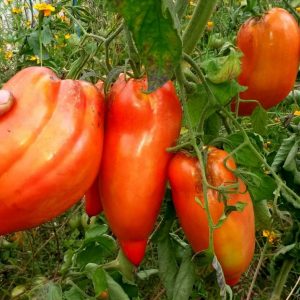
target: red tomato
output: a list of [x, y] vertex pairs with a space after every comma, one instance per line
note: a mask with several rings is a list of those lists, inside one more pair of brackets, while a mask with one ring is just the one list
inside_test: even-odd
[[[255, 243], [255, 238], [254, 215], [252, 202], [244, 184], [241, 180], [236, 178], [233, 173], [224, 166], [224, 159], [228, 156], [225, 151], [214, 148], [210, 148], [207, 160], [207, 177], [210, 184], [216, 187], [231, 184], [234, 182], [239, 182], [239, 193], [234, 193], [228, 194], [228, 205], [234, 205], [239, 202], [246, 204], [242, 212], [237, 211], [231, 212], [221, 227], [214, 231], [214, 247], [215, 253], [222, 267], [226, 280], [227, 284], [232, 285], [237, 283], [241, 275], [248, 267], [253, 256]], [[182, 227], [194, 251], [199, 252], [208, 248], [209, 244], [209, 232], [208, 221], [206, 212], [202, 206], [196, 202], [196, 197], [200, 200], [204, 207], [204, 199], [202, 185], [201, 174], [198, 161], [196, 158], [183, 153], [178, 153], [171, 161], [169, 167], [168, 174], [172, 192], [172, 196], [177, 214]], [[219, 195], [216, 190], [208, 189], [208, 195], [209, 209], [215, 225], [224, 212], [224, 206], [223, 202], [219, 200]], [[231, 169], [236, 169], [235, 162], [231, 158], [226, 161], [226, 166]]]
[[[97, 176], [91, 187], [86, 191], [85, 196], [85, 210], [89, 217], [95, 216], [101, 213], [103, 210], [99, 193], [98, 180], [99, 182], [99, 176]], [[103, 99], [105, 98], [104, 89], [104, 85], [103, 81], [99, 80], [95, 85], [96, 87], [100, 92]]]
[[97, 89], [91, 84], [82, 81], [60, 80], [51, 70], [41, 67], [30, 67], [19, 72], [6, 83], [3, 88], [12, 94], [16, 102], [8, 112], [0, 117], [0, 138], [1, 142], [0, 153], [0, 234], [4, 234], [36, 226], [52, 219], [66, 210], [80, 199], [96, 177], [102, 153], [103, 135], [103, 121], [104, 101]]
[[101, 199], [105, 214], [113, 232], [117, 237], [126, 256], [133, 264], [138, 265], [142, 260], [144, 255], [148, 237], [153, 229], [165, 191], [167, 172], [167, 165], [172, 155], [165, 150], [175, 143], [180, 131], [182, 111], [174, 86], [170, 81], [154, 92], [149, 94], [145, 93], [147, 89], [147, 79], [130, 79], [126, 81], [124, 74], [122, 74], [112, 87], [109, 97], [106, 118], [106, 125], [104, 141], [104, 149], [99, 179]]
[[[241, 27], [237, 36], [237, 45], [243, 53], [242, 62], [242, 70], [238, 79], [238, 83], [249, 88], [240, 94], [240, 98], [246, 100], [258, 100], [266, 110], [276, 105], [285, 98], [292, 89], [294, 85], [298, 71], [300, 44], [299, 27], [294, 17], [285, 10], [281, 8], [274, 8], [265, 13], [262, 18], [252, 18], [246, 21]], [[239, 115], [250, 115], [257, 104], [255, 103], [240, 103], [239, 110]]]

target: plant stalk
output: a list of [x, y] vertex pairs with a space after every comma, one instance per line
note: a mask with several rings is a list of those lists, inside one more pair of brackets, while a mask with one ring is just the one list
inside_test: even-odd
[[188, 25], [183, 34], [183, 51], [188, 54], [191, 54], [198, 42], [202, 36], [205, 29], [207, 23], [215, 7], [217, 0], [199, 0], [196, 7], [194, 11], [191, 19], [188, 24]]
[[287, 259], [285, 260], [284, 260], [283, 264], [276, 280], [275, 286], [271, 296], [270, 300], [280, 300], [281, 298], [281, 296], [284, 286], [286, 283], [289, 273], [294, 265], [295, 264], [295, 260], [291, 259]]

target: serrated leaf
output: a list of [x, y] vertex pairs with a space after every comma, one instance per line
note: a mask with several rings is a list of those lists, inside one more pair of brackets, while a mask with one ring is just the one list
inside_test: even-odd
[[[253, 154], [252, 149], [248, 146], [246, 145], [238, 150], [238, 151], [234, 153], [234, 158], [237, 164], [243, 165], [249, 167], [259, 168], [261, 164], [261, 163]], [[239, 146], [244, 142], [244, 139], [242, 135], [243, 134], [232, 134], [226, 138], [230, 141], [230, 145], [226, 144], [227, 145], [224, 145], [225, 150], [229, 153]], [[250, 137], [250, 138], [253, 144], [256, 145], [256, 139], [251, 136]]]
[[186, 250], [177, 275], [176, 277], [175, 284], [173, 292], [173, 296], [172, 300], [188, 300], [190, 295], [191, 295], [192, 290], [195, 279], [194, 266], [192, 262], [192, 251], [189, 247]]
[[105, 271], [108, 287], [109, 300], [130, 300], [128, 296], [119, 284], [106, 272]]
[[256, 106], [256, 107], [251, 115], [251, 120], [253, 128], [253, 130], [257, 133], [262, 135], [266, 134], [267, 130], [266, 125], [267, 127], [268, 120], [268, 116], [266, 111], [267, 110], [263, 109], [260, 105]]
[[272, 221], [271, 214], [268, 207], [267, 202], [267, 201], [263, 200], [265, 201], [260, 201], [254, 204], [255, 223], [256, 227], [257, 230], [270, 229], [272, 224]]
[[296, 139], [296, 135], [294, 134], [289, 137], [283, 140], [281, 145], [277, 152], [273, 162], [271, 166], [272, 167], [274, 171], [278, 171], [279, 167], [283, 164], [287, 157], [291, 149], [295, 143]]
[[207, 80], [207, 82], [211, 90], [218, 102], [221, 106], [225, 106], [229, 104], [234, 96], [235, 96], [240, 92], [244, 91], [246, 89], [245, 88], [238, 84], [236, 80], [230, 80], [230, 81], [218, 84], [215, 84]]
[[271, 177], [263, 173], [259, 170], [251, 170], [251, 171], [255, 176], [252, 178], [253, 180], [251, 184], [249, 184], [247, 179], [248, 187], [248, 189], [250, 193], [252, 199], [254, 203], [264, 200], [270, 200], [274, 198], [273, 194], [275, 189], [276, 189], [277, 185], [274, 179]]
[[239, 74], [241, 70], [240, 61], [241, 53], [237, 51], [230, 47], [230, 51], [228, 55], [220, 57], [214, 57], [202, 62], [201, 67], [205, 70], [207, 78], [213, 83], [218, 84], [226, 82], [236, 78]]
[[177, 67], [180, 61], [182, 52], [182, 43], [176, 26], [177, 22], [174, 18], [174, 4], [172, 1], [158, 0], [140, 0], [137, 5], [136, 0], [113, 0], [118, 11], [123, 17], [128, 27], [132, 34], [135, 43], [146, 69], [148, 76], [148, 90], [153, 91], [172, 77], [174, 69]]

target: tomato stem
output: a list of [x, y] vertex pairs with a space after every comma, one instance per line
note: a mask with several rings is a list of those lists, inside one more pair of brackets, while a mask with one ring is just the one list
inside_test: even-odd
[[202, 177], [202, 186], [204, 202], [204, 208], [206, 212], [208, 220], [209, 232], [209, 244], [208, 249], [214, 254], [214, 240], [213, 242], [214, 223], [212, 217], [210, 213], [208, 199], [208, 183], [206, 177], [205, 164], [203, 154], [200, 150], [198, 145], [192, 124], [191, 118], [189, 114], [186, 97], [186, 93], [184, 87], [184, 81], [183, 77], [184, 77], [181, 65], [176, 69], [176, 77], [179, 85], [180, 91], [183, 107], [184, 112], [186, 116], [191, 145], [193, 147], [199, 162], [200, 169]]
[[188, 54], [192, 53], [198, 42], [202, 36], [205, 29], [207, 23], [215, 7], [217, 0], [209, 0], [211, 1], [203, 0], [199, 0], [195, 9], [192, 16], [191, 20], [189, 21], [188, 25], [183, 34], [183, 51]]
[[295, 263], [295, 260], [291, 259], [286, 259], [284, 261], [279, 274], [278, 275], [276, 280], [274, 289], [271, 296], [270, 300], [280, 300], [281, 298], [282, 291], [287, 280], [289, 274]]

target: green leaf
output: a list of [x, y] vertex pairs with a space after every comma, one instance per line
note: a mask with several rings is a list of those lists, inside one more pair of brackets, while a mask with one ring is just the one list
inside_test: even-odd
[[257, 230], [270, 229], [272, 224], [272, 220], [270, 211], [268, 207], [267, 202], [268, 201], [264, 200], [256, 203], [254, 203], [255, 224]]
[[140, 271], [136, 274], [139, 279], [143, 280], [147, 280], [153, 275], [155, 275], [159, 273], [159, 270], [157, 269], [147, 269], [149, 270], [144, 270]]
[[120, 250], [117, 257], [117, 261], [119, 262], [119, 269], [124, 277], [127, 281], [132, 282], [134, 281], [134, 269], [135, 269], [134, 265], [129, 262], [129, 261], [123, 253], [122, 250]]
[[[40, 49], [39, 36], [39, 35], [38, 31], [35, 31], [31, 33], [27, 39], [28, 43], [34, 54], [35, 55], [41, 57]], [[45, 60], [49, 58], [49, 56], [48, 52], [44, 46], [42, 44], [42, 59]]]
[[[202, 118], [206, 119], [212, 114], [216, 111], [217, 108], [215, 108], [209, 105], [209, 97], [203, 85], [197, 85], [197, 87], [194, 93], [188, 95], [188, 99], [187, 106], [192, 125], [196, 130], [199, 125], [199, 123]], [[184, 120], [184, 126], [188, 127], [187, 126], [187, 122], [186, 117]]]
[[170, 239], [169, 238], [165, 238], [165, 239], [159, 241], [158, 244], [158, 259], [159, 271], [160, 277], [166, 290], [167, 296], [170, 300], [172, 296], [177, 273], [178, 272], [178, 268], [173, 247]]
[[262, 171], [258, 170], [253, 170], [252, 168], [250, 175], [248, 176], [251, 176], [251, 172], [254, 176], [252, 178], [248, 178], [245, 180], [247, 183], [248, 187], [252, 200], [256, 203], [263, 200], [270, 200], [274, 198], [274, 197], [273, 193], [277, 186], [276, 182], [275, 181], [272, 177], [265, 174]]
[[46, 45], [50, 44], [53, 39], [52, 33], [49, 27], [50, 26], [43, 26], [43, 29], [41, 33], [41, 38], [43, 45], [48, 46]]
[[214, 258], [214, 254], [211, 250], [207, 249], [197, 253], [194, 257], [194, 261], [196, 264], [196, 265], [201, 267], [203, 266], [207, 266], [212, 264]]
[[287, 253], [295, 248], [297, 244], [295, 243], [288, 245], [283, 245], [280, 247], [279, 248], [274, 255], [274, 259], [276, 259], [279, 255], [283, 255]]
[[52, 282], [49, 282], [47, 285], [48, 289], [47, 298], [47, 300], [63, 300], [62, 295], [62, 291], [61, 286]]
[[262, 135], [266, 134], [267, 130], [266, 125], [267, 127], [268, 120], [268, 116], [266, 110], [264, 110], [259, 104], [254, 110], [251, 116], [251, 120], [253, 128], [253, 130], [257, 133]]
[[221, 119], [217, 113], [214, 113], [206, 119], [204, 125], [204, 130], [205, 134], [204, 139], [204, 144], [210, 144], [211, 141], [219, 136], [219, 132], [221, 128], [222, 124], [222, 123]]
[[89, 278], [92, 280], [95, 293], [96, 297], [97, 296], [102, 292], [106, 290], [107, 290], [108, 286], [106, 278], [106, 274], [102, 267], [99, 266], [95, 264], [87, 264], [85, 268], [85, 270], [87, 273]]
[[112, 300], [130, 300], [128, 296], [119, 284], [106, 272], [105, 271], [108, 287], [109, 299]]
[[176, 17], [174, 3], [169, 0], [141, 0], [137, 2], [134, 0], [113, 0], [118, 11], [123, 17], [128, 27], [132, 34], [135, 43], [146, 69], [148, 76], [148, 90], [152, 91], [164, 84], [167, 80], [171, 78], [174, 70], [179, 64], [182, 52], [182, 44], [177, 27], [179, 23]]
[[175, 284], [173, 292], [173, 296], [172, 300], [188, 300], [191, 294], [195, 278], [194, 266], [192, 262], [192, 251], [189, 247], [186, 250], [175, 281]]
[[230, 81], [231, 80], [237, 78], [241, 70], [240, 61], [241, 53], [233, 49], [235, 48], [230, 48], [230, 51], [228, 55], [220, 57], [214, 57], [202, 62], [201, 67], [205, 69], [206, 77], [213, 83], [218, 84]]
[[66, 300], [86, 300], [85, 296], [83, 296], [83, 295], [76, 287], [72, 287], [71, 289], [65, 292], [64, 291], [64, 296]]
[[[260, 167], [261, 163], [253, 154], [252, 149], [248, 146], [244, 146], [234, 153], [234, 158], [236, 163], [244, 166], [258, 168]], [[239, 146], [244, 142], [244, 137], [240, 134], [236, 133], [231, 135], [227, 137], [230, 142], [230, 146], [226, 144], [227, 145], [224, 145], [225, 150], [229, 153], [235, 149]], [[254, 146], [257, 146], [257, 142], [258, 140], [256, 136], [255, 138], [255, 134], [251, 135], [249, 137], [251, 141]]]
[[229, 104], [234, 96], [235, 96], [240, 92], [244, 91], [245, 89], [246, 88], [238, 84], [236, 80], [231, 80], [223, 83], [217, 84], [212, 83], [211, 81], [207, 80], [207, 82], [212, 92], [216, 98], [220, 105], [225, 106]]
[[92, 263], [99, 264], [103, 263], [104, 259], [112, 254], [112, 251], [116, 249], [116, 245], [115, 242], [112, 237], [108, 236], [104, 235], [106, 236], [101, 236], [98, 240], [99, 244], [94, 242], [95, 243], [90, 243], [86, 246], [79, 250], [75, 257], [76, 264], [81, 268], [85, 267], [88, 263]]
[[86, 232], [85, 233], [85, 238], [84, 243], [87, 244], [91, 242], [96, 241], [105, 233], [108, 231], [108, 226], [105, 224], [100, 225], [98, 224], [91, 224], [88, 228]]
[[279, 167], [283, 164], [287, 157], [291, 149], [294, 145], [296, 140], [296, 135], [294, 134], [289, 137], [283, 140], [281, 145], [278, 151], [277, 152], [273, 162], [271, 166], [274, 170], [274, 171], [278, 171]]

